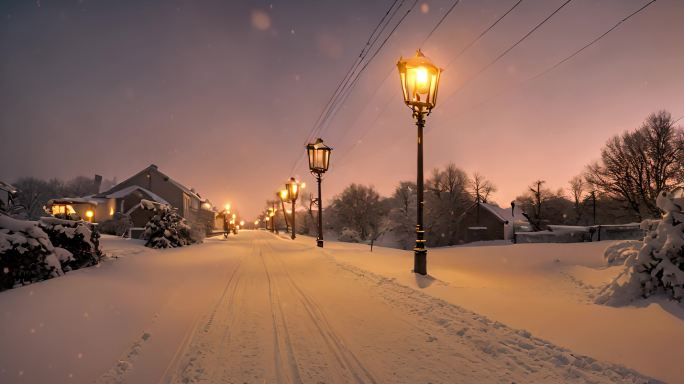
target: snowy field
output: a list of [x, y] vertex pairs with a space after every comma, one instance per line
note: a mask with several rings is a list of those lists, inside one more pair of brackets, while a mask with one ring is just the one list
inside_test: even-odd
[[236, 383], [317, 382], [396, 383], [515, 383], [656, 382], [649, 377], [672, 383], [684, 381], [677, 345], [684, 345], [684, 313], [679, 305], [653, 301], [621, 309], [592, 304], [594, 295], [623, 267], [603, 267], [602, 251], [611, 242], [578, 244], [534, 244], [458, 247], [429, 251], [429, 278], [418, 278], [410, 272], [412, 253], [377, 247], [370, 254], [368, 246], [328, 242], [324, 250], [316, 248], [311, 238], [286, 239], [263, 232], [244, 231], [237, 237], [210, 239], [200, 245], [170, 250], [150, 250], [137, 241], [106, 237], [102, 241], [106, 253], [120, 256], [97, 267], [72, 272], [59, 278], [0, 293], [0, 383], [164, 383], [213, 382]]

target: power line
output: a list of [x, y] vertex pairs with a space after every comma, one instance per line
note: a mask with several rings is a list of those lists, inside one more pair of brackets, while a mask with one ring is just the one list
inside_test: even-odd
[[[488, 33], [501, 21], [513, 11], [523, 0], [519, 0], [501, 16], [498, 18], [485, 29], [474, 39], [464, 46], [459, 52], [449, 63], [447, 67], [466, 52]], [[391, 98], [390, 97], [371, 124], [369, 129], [364, 132], [361, 138], [354, 143], [348, 150], [344, 152], [338, 161], [338, 165], [344, 159], [375, 126], [375, 124], [380, 118], [386, 110], [391, 102]], [[393, 71], [391, 68], [383, 82], [387, 81], [387, 80]], [[422, 45], [428, 40], [430, 36], [436, 29], [434, 27], [429, 36], [423, 41]], [[448, 10], [447, 14], [451, 12], [458, 1]], [[352, 125], [352, 130], [357, 124], [360, 119], [360, 115], [358, 120]], [[379, 88], [376, 88], [376, 90], [372, 97], [374, 98]], [[443, 21], [445, 17], [443, 17], [439, 23]]]
[[632, 17], [639, 13], [652, 4], [657, 0], [652, 0], [635, 11], [619, 21], [609, 29], [605, 32], [576, 51], [567, 57], [557, 63], [553, 66], [529, 79], [529, 80], [533, 80], [544, 75], [558, 67], [564, 63], [570, 60], [583, 51], [593, 45], [611, 32], [617, 28], [623, 23]]
[[627, 16], [620, 20], [603, 33], [561, 60], [538, 73], [518, 83], [512, 87], [500, 91], [488, 98], [475, 105], [469, 109], [458, 114], [453, 117], [458, 117], [464, 113], [473, 111], [478, 108], [497, 97], [507, 92], [517, 88], [529, 82], [537, 79], [545, 75], [554, 70], [578, 55], [582, 52], [602, 39], [611, 32], [618, 28], [622, 24], [642, 11], [655, 2], [657, 0], [652, 0]]
[[[398, 10], [403, 6], [405, 0], [402, 0], [398, 7], [394, 7], [398, 0], [395, 0], [391, 6], [371, 34], [366, 44], [362, 49], [357, 59], [348, 71], [333, 93], [331, 97], [319, 116], [306, 139], [305, 144], [312, 140], [316, 130], [325, 119], [326, 114], [328, 114], [330, 109], [337, 101], [340, 96], [340, 93], [345, 89], [354, 73], [365, 58], [368, 52], [377, 41], [389, 23], [391, 19], [393, 19]], [[394, 8], [394, 10], [389, 18], [387, 17]], [[375, 33], [379, 30], [377, 36]]]
[[[369, 59], [365, 63], [362, 68], [358, 71], [348, 87], [340, 92], [341, 98], [339, 102], [334, 104], [331, 108], [327, 110], [321, 123], [317, 128], [312, 131], [313, 135], [311, 137], [315, 136], [317, 129], [319, 135], [326, 127], [325, 123], [334, 115], [341, 105], [343, 105], [351, 91], [354, 87], [360, 76], [367, 67], [382, 49], [390, 38], [414, 8], [418, 0], [414, 0], [413, 4], [408, 9], [395, 25]], [[300, 156], [298, 156], [294, 164], [290, 173], [294, 173], [300, 161], [305, 157], [303, 151]]]
[[563, 3], [544, 19], [536, 25], [516, 42], [498, 55], [495, 59], [491, 61], [472, 76], [467, 79], [463, 84], [452, 92], [442, 103], [446, 103], [456, 94], [468, 84], [484, 72], [495, 64], [506, 55], [530, 36], [568, 4], [573, 0], [567, 0]]
[[524, 0], [519, 0], [493, 23], [487, 28], [484, 30], [474, 39], [461, 50], [445, 67], [445, 69], [451, 65], [483, 37], [511, 12]]
[[423, 46], [427, 40], [429, 40], [434, 33], [441, 25], [444, 21], [458, 4], [460, 3], [460, 0], [456, 0], [443, 16], [424, 39], [421, 43], [419, 47]]
[[[394, 0], [391, 5], [371, 33], [366, 43], [362, 49], [359, 55], [340, 82], [322, 110], [307, 137], [307, 141], [314, 134], [315, 130], [326, 112], [338, 96], [340, 90], [353, 72], [366, 56], [368, 51], [380, 35], [396, 12], [403, 4], [404, 0], [403, 0], [399, 6], [395, 8], [398, 0]], [[299, 160], [299, 156], [293, 165], [293, 170], [296, 166], [296, 164]], [[388, 18], [388, 17], [393, 9], [396, 11]]]

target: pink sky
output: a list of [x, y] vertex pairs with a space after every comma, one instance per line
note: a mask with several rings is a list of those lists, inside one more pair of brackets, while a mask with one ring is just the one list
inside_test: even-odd
[[[219, 204], [229, 201], [249, 217], [254, 216], [291, 175], [300, 177], [313, 186], [304, 161], [290, 174], [317, 116], [391, 2], [327, 2], [323, 3], [259, 2], [248, 4], [178, 2], [138, 5], [133, 2], [58, 5], [9, 2], [0, 6], [0, 49], [6, 53], [0, 61], [0, 179], [10, 181], [22, 176], [55, 177], [100, 174], [122, 180], [151, 163]], [[684, 114], [684, 52], [680, 49], [684, 36], [680, 25], [684, 4], [674, 0], [659, 0], [574, 59], [537, 80], [516, 85], [572, 53], [647, 2], [640, 1], [571, 2], [528, 39], [454, 95], [449, 96], [470, 77], [560, 5], [562, 1], [525, 1], [444, 72], [437, 108], [427, 121], [425, 168], [441, 167], [451, 162], [470, 173], [478, 170], [500, 188], [493, 198], [505, 207], [535, 179], [544, 179], [552, 189], [568, 186], [566, 182], [599, 156], [600, 148], [610, 136], [638, 126], [649, 113], [666, 108], [676, 119]], [[400, 180], [415, 180], [415, 129], [408, 109], [402, 104], [395, 64], [400, 55], [411, 55], [452, 1], [431, 1], [419, 4], [363, 74], [348, 101], [320, 136], [335, 149], [323, 189], [326, 200], [352, 182], [374, 185], [382, 194], [389, 195]], [[460, 3], [422, 48], [435, 63], [445, 67], [466, 44], [516, 2], [492, 0]]]

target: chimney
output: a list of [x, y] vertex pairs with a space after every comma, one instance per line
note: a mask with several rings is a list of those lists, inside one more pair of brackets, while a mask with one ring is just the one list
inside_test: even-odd
[[94, 192], [99, 194], [101, 186], [103, 177], [101, 175], [97, 175], [97, 173], [94, 178]]

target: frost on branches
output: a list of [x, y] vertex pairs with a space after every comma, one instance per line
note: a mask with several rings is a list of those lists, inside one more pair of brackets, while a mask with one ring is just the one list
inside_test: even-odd
[[18, 286], [24, 285], [62, 275], [61, 261], [67, 262], [71, 260], [71, 253], [63, 249], [54, 247], [46, 233], [33, 221], [18, 220], [5, 215], [0, 214], [0, 291]]
[[175, 208], [143, 199], [140, 203], [142, 209], [154, 211], [154, 214], [146, 225], [143, 236], [147, 241], [145, 246], [153, 248], [167, 248], [180, 247], [192, 244], [196, 242], [191, 236], [191, 229], [184, 218], [180, 216]]
[[684, 189], [678, 188], [670, 192], [661, 192], [656, 201], [658, 208], [664, 212], [662, 220], [655, 222], [649, 220], [642, 222], [642, 226], [647, 232], [644, 242], [638, 254], [625, 260], [626, 271], [620, 275], [609, 285], [603, 291], [596, 301], [598, 304], [623, 305], [641, 297], [645, 298], [660, 293], [666, 294], [670, 298], [680, 301], [684, 295]]

